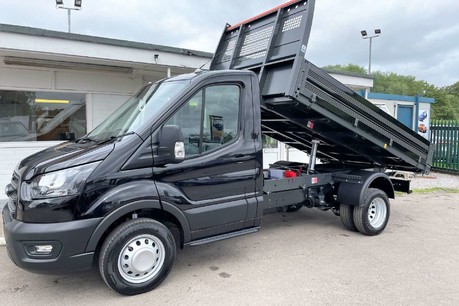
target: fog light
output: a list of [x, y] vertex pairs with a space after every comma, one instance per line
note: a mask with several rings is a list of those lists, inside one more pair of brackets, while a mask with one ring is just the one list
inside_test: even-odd
[[40, 256], [38, 257], [47, 256], [52, 256], [53, 252], [56, 250], [56, 246], [54, 244], [47, 242], [49, 243], [42, 243], [38, 244], [37, 242], [33, 243], [27, 243], [24, 245], [25, 249], [30, 256]]
[[51, 254], [53, 250], [53, 245], [52, 245], [46, 244], [48, 245], [33, 245], [34, 251], [33, 253], [37, 254], [46, 255]]
[[58, 256], [62, 248], [61, 242], [56, 241], [25, 241], [24, 244], [24, 248], [26, 252], [28, 257], [33, 258], [39, 259], [50, 258], [54, 258]]

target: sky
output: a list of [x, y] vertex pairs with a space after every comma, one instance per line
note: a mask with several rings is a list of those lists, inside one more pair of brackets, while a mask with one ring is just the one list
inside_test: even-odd
[[[459, 81], [459, 0], [386, 0], [382, 1], [368, 0], [316, 0], [314, 18], [307, 53], [307, 59], [318, 66], [355, 64], [368, 68], [369, 39], [363, 40], [359, 31], [366, 29], [368, 33], [373, 33], [375, 29], [381, 29], [382, 34], [373, 40], [372, 57], [372, 71], [392, 72], [403, 75], [410, 75], [440, 87], [451, 85]], [[288, 0], [233, 0], [229, 1], [207, 0], [179, 0], [175, 1], [153, 0], [82, 0], [82, 11], [72, 11], [72, 33], [83, 34], [214, 52], [222, 32], [226, 23], [234, 24], [283, 3]], [[34, 27], [67, 32], [67, 10], [56, 9], [55, 0], [0, 0], [0, 23]], [[73, 0], [64, 0], [65, 6], [73, 6]]]

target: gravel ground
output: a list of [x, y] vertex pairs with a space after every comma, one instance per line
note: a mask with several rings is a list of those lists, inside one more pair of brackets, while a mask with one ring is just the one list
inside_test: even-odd
[[459, 189], [459, 175], [454, 175], [436, 172], [432, 172], [428, 175], [422, 175], [410, 176], [411, 184], [411, 189], [424, 189], [440, 187], [443, 188]]
[[299, 212], [264, 215], [260, 232], [196, 247], [190, 247], [178, 252], [176, 261], [168, 278], [156, 289], [142, 295], [123, 297], [108, 289], [96, 269], [80, 274], [54, 276], [33, 274], [17, 268], [7, 256], [6, 248], [0, 246], [0, 300], [2, 305], [21, 306], [39, 305], [54, 306], [76, 305], [107, 306], [147, 305], [252, 306], [288, 305], [377, 306], [458, 306], [459, 300], [459, 193], [414, 194], [402, 195], [391, 201], [391, 214], [388, 226], [381, 235], [370, 237], [346, 230], [339, 219], [330, 212], [303, 208]]

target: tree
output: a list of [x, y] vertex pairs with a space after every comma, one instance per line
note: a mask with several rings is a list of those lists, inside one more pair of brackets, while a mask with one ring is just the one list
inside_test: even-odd
[[459, 81], [454, 84], [446, 87], [445, 88], [449, 94], [451, 94], [459, 96]]
[[457, 119], [459, 115], [458, 109], [455, 108], [454, 103], [454, 95], [447, 94], [449, 93], [443, 88], [437, 90], [431, 95], [436, 101], [432, 106], [432, 118], [437, 119], [444, 119], [448, 120], [453, 119]]
[[[422, 80], [418, 80], [413, 76], [407, 76], [401, 75], [391, 72], [386, 72], [376, 71], [371, 74], [374, 78], [374, 85], [371, 92], [414, 96], [418, 95], [435, 98], [435, 102], [432, 106], [432, 118], [437, 119], [459, 119], [459, 82], [449, 86], [439, 88]], [[346, 65], [329, 65], [322, 68], [342, 72], [348, 72], [366, 74], [365, 68], [354, 64]]]
[[349, 64], [344, 66], [342, 65], [328, 65], [324, 67], [323, 68], [323, 69], [335, 71], [340, 72], [349, 72], [354, 73], [365, 74], [368, 72], [367, 71], [364, 67], [356, 65], [357, 64]]
[[374, 85], [372, 91], [374, 92], [391, 94], [404, 95], [416, 96], [417, 95], [424, 95], [428, 90], [432, 90], [431, 85], [424, 81], [419, 81], [413, 76], [407, 76], [399, 75], [395, 73], [391, 72], [383, 72], [377, 71], [373, 73], [374, 79]]

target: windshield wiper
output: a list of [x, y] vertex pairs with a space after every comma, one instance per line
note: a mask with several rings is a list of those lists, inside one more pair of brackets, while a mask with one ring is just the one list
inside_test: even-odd
[[87, 136], [88, 137], [83, 137], [76, 140], [75, 142], [78, 143], [94, 142], [98, 142], [100, 140], [97, 140], [91, 137]]
[[124, 133], [116, 136], [112, 136], [108, 139], [110, 140], [119, 138], [130, 135], [134, 134], [136, 133], [132, 131], [130, 132]]
[[102, 144], [110, 141], [115, 139], [122, 138], [122, 137], [134, 134], [136, 133], [132, 131], [130, 132], [129, 132], [121, 134], [115, 136], [111, 136], [107, 139], [106, 139], [103, 141], [99, 143]]

